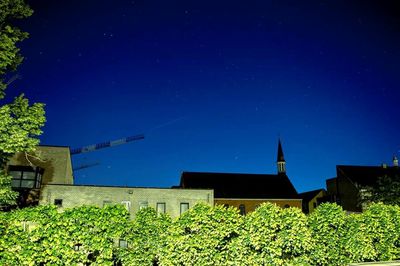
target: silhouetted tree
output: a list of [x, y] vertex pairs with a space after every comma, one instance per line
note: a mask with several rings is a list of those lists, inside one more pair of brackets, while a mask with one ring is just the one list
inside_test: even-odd
[[378, 178], [375, 186], [369, 186], [363, 187], [360, 191], [360, 203], [364, 205], [368, 205], [374, 202], [376, 203], [381, 202], [385, 204], [392, 205], [400, 205], [400, 177], [396, 175], [392, 177], [386, 175]]

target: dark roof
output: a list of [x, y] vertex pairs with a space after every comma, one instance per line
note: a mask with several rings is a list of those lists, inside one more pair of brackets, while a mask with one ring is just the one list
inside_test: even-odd
[[356, 183], [362, 186], [372, 186], [376, 184], [378, 177], [387, 176], [391, 177], [398, 176], [400, 177], [400, 167], [385, 166], [387, 167], [379, 166], [359, 166], [341, 165], [337, 165], [336, 169], [338, 177], [344, 177], [350, 179], [354, 183]]
[[[183, 188], [179, 186], [167, 187], [153, 187], [133, 186], [127, 186], [107, 185], [99, 185], [81, 184], [46, 184], [43, 186], [49, 186], [76, 187], [93, 187], [116, 188], [136, 189], [154, 189], [173, 190], [182, 190]], [[200, 188], [197, 190], [201, 190]]]
[[281, 144], [281, 142], [279, 138], [278, 147], [277, 162], [285, 162], [283, 151]]
[[240, 198], [263, 199], [288, 199], [299, 198], [295, 189], [289, 179], [285, 174], [274, 175], [262, 174], [249, 174], [227, 173], [187, 172], [182, 172], [180, 186], [183, 188], [205, 188], [214, 189], [214, 198]]
[[303, 199], [303, 202], [308, 202], [312, 200], [316, 195], [322, 191], [326, 191], [323, 189], [318, 189], [316, 190], [311, 191], [300, 193], [299, 192], [299, 196]]

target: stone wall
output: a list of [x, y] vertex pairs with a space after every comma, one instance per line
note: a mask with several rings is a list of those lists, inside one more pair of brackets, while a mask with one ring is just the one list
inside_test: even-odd
[[73, 184], [73, 177], [71, 161], [70, 152], [69, 147], [42, 146], [38, 146], [34, 156], [27, 156], [23, 153], [18, 153], [11, 158], [8, 164], [10, 165], [27, 166], [31, 166], [26, 157], [35, 165], [45, 170], [42, 179], [42, 185], [49, 184]]
[[191, 208], [197, 203], [202, 202], [213, 206], [214, 202], [213, 195], [213, 190], [205, 189], [195, 189], [143, 188], [121, 187], [99, 186], [69, 185], [56, 185], [46, 185], [42, 186], [39, 204], [56, 204], [61, 205], [60, 208], [70, 208], [85, 205], [93, 205], [101, 207], [107, 204], [124, 204], [131, 214], [132, 218], [141, 207], [152, 207], [157, 209], [157, 202], [160, 212], [165, 206], [165, 212], [175, 218], [179, 216], [181, 211], [181, 203], [183, 208], [187, 207], [186, 202]]

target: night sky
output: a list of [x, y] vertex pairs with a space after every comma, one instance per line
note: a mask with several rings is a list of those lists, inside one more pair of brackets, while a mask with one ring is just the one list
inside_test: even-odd
[[40, 142], [45, 145], [69, 146], [74, 148], [143, 133], [146, 139], [123, 145], [74, 156], [73, 165], [100, 163], [96, 166], [75, 172], [75, 183], [90, 184], [167, 187], [177, 185], [182, 171], [230, 172], [276, 174], [277, 143], [280, 135], [287, 164], [287, 173], [298, 192], [325, 187], [325, 179], [335, 176], [336, 164], [369, 165], [391, 164], [393, 154], [399, 155], [400, 143], [399, 127], [400, 95], [400, 7], [391, 1], [115, 1], [30, 0], [34, 16], [18, 23], [31, 37], [20, 44], [25, 60], [17, 72], [23, 77], [10, 85], [7, 101], [22, 92], [33, 101], [46, 103], [47, 122]]

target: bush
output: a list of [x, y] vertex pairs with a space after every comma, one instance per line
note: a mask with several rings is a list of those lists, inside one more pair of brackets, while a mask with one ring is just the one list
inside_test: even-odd
[[[0, 239], [0, 265], [39, 265], [43, 264], [52, 265], [76, 265], [80, 263], [108, 265], [113, 265], [113, 260], [114, 238], [128, 220], [128, 215], [125, 209], [121, 206], [112, 206], [104, 208], [91, 207], [87, 206], [67, 210], [59, 214], [54, 206], [40, 206], [33, 208], [29, 208], [18, 210], [8, 213], [2, 215], [2, 227], [5, 233]], [[80, 250], [76, 250], [78, 246]]]
[[374, 261], [376, 258], [376, 252], [373, 243], [371, 235], [368, 234], [367, 227], [363, 219], [362, 215], [356, 214], [351, 214], [345, 217], [345, 223], [343, 229], [345, 233], [340, 240], [343, 246], [343, 252], [345, 257], [348, 258], [348, 261], [353, 263], [360, 262]]
[[306, 216], [299, 209], [295, 208], [282, 209], [274, 204], [268, 203], [264, 203], [252, 213], [245, 218], [245, 224], [241, 240], [245, 256], [241, 256], [246, 259], [239, 262], [238, 265], [305, 265], [309, 264], [308, 254], [312, 249], [314, 245], [311, 236], [311, 231], [308, 229]]
[[345, 256], [343, 242], [342, 240], [347, 234], [345, 227], [346, 218], [346, 214], [339, 205], [329, 203], [322, 204], [308, 216], [308, 220], [309, 226], [312, 232], [312, 237], [315, 242], [315, 247], [313, 251], [310, 255], [311, 263], [313, 265], [329, 266], [334, 265], [344, 265], [349, 263], [349, 258]]
[[362, 220], [365, 226], [365, 234], [368, 235], [372, 243], [374, 249], [373, 253], [375, 256], [371, 259], [380, 261], [398, 259], [400, 255], [400, 207], [396, 206], [385, 205], [381, 203], [373, 204], [362, 214]]
[[222, 206], [211, 207], [203, 204], [199, 204], [185, 212], [180, 218], [173, 222], [168, 233], [166, 244], [161, 252], [159, 264], [163, 266], [172, 265], [231, 265], [232, 259], [229, 252], [230, 243], [239, 236], [239, 229], [242, 223], [243, 218], [237, 209], [232, 207], [227, 208]]
[[165, 244], [167, 232], [171, 224], [171, 218], [167, 215], [159, 214], [152, 208], [144, 208], [137, 213], [135, 219], [127, 225], [121, 233], [121, 238], [127, 240], [128, 246], [126, 249], [119, 249], [117, 252], [117, 256], [120, 262], [125, 265], [151, 266], [159, 260], [158, 255]]
[[[146, 208], [139, 211], [134, 220], [130, 220], [128, 212], [121, 206], [108, 206], [104, 208], [84, 206], [59, 212], [55, 206], [41, 206], [6, 212], [0, 212], [0, 265], [149, 265], [171, 266], [176, 265], [236, 265], [240, 266], [251, 265], [346, 265], [351, 262], [361, 262], [383, 260], [394, 260], [400, 258], [400, 207], [373, 203], [363, 214], [354, 214], [348, 215], [337, 205], [328, 203], [320, 205], [311, 215], [306, 216], [297, 208], [282, 209], [272, 203], [265, 203], [247, 216], [241, 216], [236, 208], [219, 206], [213, 207], [201, 204], [190, 209], [174, 222], [169, 216], [157, 214], [154, 209]], [[118, 247], [118, 239], [127, 240], [127, 247]]]

